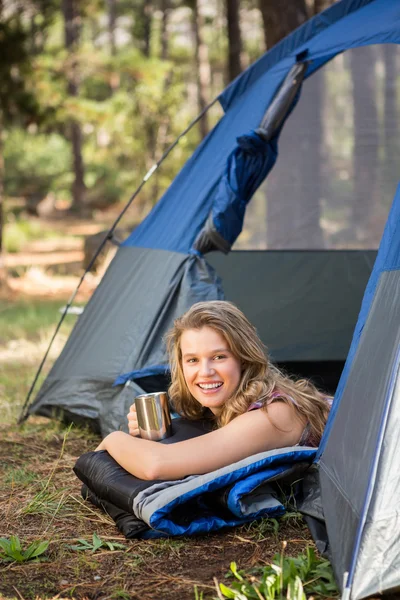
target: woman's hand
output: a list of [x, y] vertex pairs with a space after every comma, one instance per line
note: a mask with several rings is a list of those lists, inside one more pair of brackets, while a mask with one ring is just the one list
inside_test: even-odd
[[131, 404], [130, 410], [127, 416], [129, 433], [132, 436], [139, 436], [140, 434], [138, 424], [136, 409], [135, 404]]

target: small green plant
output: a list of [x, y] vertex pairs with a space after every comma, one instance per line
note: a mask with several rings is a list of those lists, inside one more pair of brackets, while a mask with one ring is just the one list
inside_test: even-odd
[[9, 538], [0, 538], [0, 560], [10, 562], [16, 562], [20, 563], [35, 559], [45, 553], [49, 545], [49, 541], [46, 540], [42, 541], [33, 541], [27, 548], [23, 549], [20, 539], [16, 536], [12, 536]]
[[161, 539], [157, 540], [155, 546], [154, 544], [153, 550], [156, 555], [160, 555], [165, 553], [169, 555], [174, 554], [179, 557], [181, 549], [185, 547], [185, 543], [183, 540], [179, 540], [168, 538], [164, 538], [166, 539]]
[[254, 521], [247, 525], [243, 525], [243, 530], [247, 535], [251, 535], [252, 539], [254, 539], [259, 542], [271, 537], [271, 535], [277, 538], [280, 526], [280, 521], [275, 518], [264, 518], [261, 520]]
[[[295, 558], [285, 557], [283, 553], [275, 555], [272, 563], [261, 569], [255, 569], [247, 574], [243, 571], [238, 571], [236, 563], [232, 562], [230, 566], [231, 574], [236, 578], [230, 587], [220, 583], [218, 590], [222, 597], [238, 600], [256, 599], [261, 600], [306, 600], [308, 594], [321, 598], [331, 598], [337, 596], [338, 592], [334, 579], [332, 569], [329, 562], [318, 557], [312, 548], [308, 547], [304, 553]], [[287, 547], [284, 542], [283, 550]]]
[[116, 589], [111, 596], [112, 599], [119, 599], [126, 600], [130, 600], [132, 596], [127, 592], [124, 590], [120, 589]]
[[93, 553], [100, 549], [104, 549], [108, 550], [113, 551], [120, 549], [124, 549], [127, 547], [125, 545], [120, 543], [103, 540], [96, 534], [98, 533], [93, 533], [92, 540], [91, 542], [81, 538], [77, 540], [79, 544], [68, 546], [68, 548], [78, 551], [90, 551]]
[[196, 584], [194, 587], [194, 600], [203, 600], [203, 592], [199, 592], [198, 590], [198, 586]]

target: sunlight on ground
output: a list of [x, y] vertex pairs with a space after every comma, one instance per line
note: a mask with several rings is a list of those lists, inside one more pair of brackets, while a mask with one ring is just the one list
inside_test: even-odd
[[[20, 362], [20, 369], [27, 365], [39, 365], [49, 345], [53, 331], [44, 331], [39, 334], [40, 336], [39, 340], [33, 341], [25, 339], [20, 339], [10, 340], [0, 348], [0, 364]], [[55, 360], [60, 353], [68, 337], [59, 333], [52, 345], [48, 358], [50, 360]]]
[[[61, 316], [60, 310], [65, 306], [65, 298], [35, 298], [20, 295], [12, 300], [0, 300], [0, 425], [14, 426], [23, 406], [28, 393], [43, 358], [48, 348]], [[52, 345], [31, 399], [33, 400], [56, 358], [59, 356], [77, 319], [76, 315], [67, 315], [63, 324]]]
[[[73, 293], [80, 281], [80, 277], [72, 275], [68, 276], [58, 276], [48, 274], [38, 267], [30, 267], [22, 277], [9, 278], [8, 283], [12, 291], [28, 296], [43, 297], [67, 297]], [[87, 300], [98, 285], [101, 277], [87, 273], [77, 296], [77, 300]]]

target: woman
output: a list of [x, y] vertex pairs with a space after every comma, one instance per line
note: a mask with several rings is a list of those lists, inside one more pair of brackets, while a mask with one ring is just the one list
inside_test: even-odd
[[271, 364], [255, 329], [240, 310], [228, 301], [210, 301], [195, 304], [181, 317], [177, 319], [167, 338], [172, 382], [168, 393], [177, 413], [189, 419], [199, 419], [209, 415], [215, 422], [215, 430], [198, 437], [167, 445], [135, 437], [139, 434], [134, 404], [128, 413], [129, 433], [113, 432], [102, 441], [96, 450], [106, 450], [124, 469], [143, 480], [177, 479], [193, 474], [204, 474], [252, 455], [272, 449], [296, 445], [318, 445], [329, 411], [329, 400], [309, 382], [304, 380], [293, 381]]

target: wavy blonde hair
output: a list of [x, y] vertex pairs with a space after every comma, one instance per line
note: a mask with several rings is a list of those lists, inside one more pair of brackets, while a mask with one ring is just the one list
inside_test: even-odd
[[[169, 388], [169, 396], [177, 412], [188, 419], [196, 419], [203, 418], [206, 410], [190, 393], [183, 374], [180, 340], [183, 332], [192, 329], [198, 330], [204, 327], [209, 327], [221, 334], [226, 341], [231, 352], [242, 364], [242, 376], [239, 386], [233, 396], [227, 400], [216, 422], [219, 427], [224, 426], [236, 417], [246, 412], [252, 403], [261, 402], [267, 411], [267, 402], [273, 396], [292, 406], [297, 413], [309, 423], [311, 437], [319, 443], [329, 412], [329, 404], [326, 397], [310, 382], [304, 379], [293, 380], [271, 364], [266, 349], [260, 339], [255, 328], [238, 308], [233, 303], [226, 301], [207, 301], [194, 304], [184, 315], [174, 321], [174, 326], [166, 338], [171, 371], [171, 384]], [[293, 398], [292, 403], [287, 396]]]

